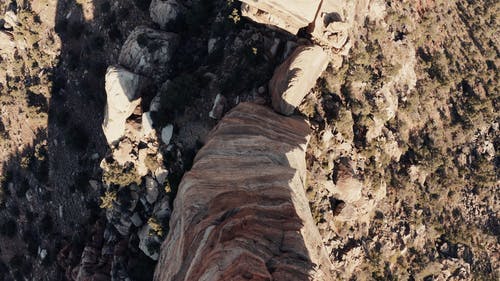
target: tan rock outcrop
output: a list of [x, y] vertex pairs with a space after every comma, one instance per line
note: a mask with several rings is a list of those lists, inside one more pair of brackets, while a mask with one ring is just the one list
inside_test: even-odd
[[303, 99], [315, 85], [317, 80], [328, 65], [329, 60], [327, 53], [319, 46], [298, 46], [295, 50], [285, 62], [276, 69], [272, 78], [269, 84], [269, 90], [271, 94], [273, 107], [276, 111], [285, 115], [291, 115], [297, 106], [299, 106]]
[[349, 31], [352, 27], [352, 22], [346, 21], [345, 11], [352, 12], [352, 8], [353, 4], [345, 1], [333, 0], [242, 0], [241, 12], [243, 16], [247, 17], [256, 22], [279, 28], [296, 35], [300, 29], [305, 28], [307, 32], [311, 34], [313, 38], [316, 42], [326, 46], [341, 49], [346, 43], [349, 35]]
[[242, 0], [243, 4], [241, 9], [242, 11], [242, 15], [248, 17], [253, 20], [260, 23], [278, 27], [295, 35], [300, 28], [306, 27], [315, 20], [316, 14], [322, 0], [296, 0], [292, 1], [288, 0]]
[[163, 245], [154, 280], [300, 280], [331, 280], [331, 265], [312, 217], [304, 191], [305, 169], [305, 151], [309, 138], [309, 128], [305, 120], [281, 116], [262, 106], [244, 102], [228, 113], [209, 135], [207, 143], [196, 156], [192, 170], [185, 174], [179, 187], [170, 224], [170, 231]]

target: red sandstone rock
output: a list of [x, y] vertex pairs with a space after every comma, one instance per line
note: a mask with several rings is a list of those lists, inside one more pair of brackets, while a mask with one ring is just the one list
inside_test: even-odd
[[185, 175], [179, 187], [170, 224], [170, 231], [162, 246], [160, 258], [155, 274], [155, 280], [169, 281], [182, 280], [186, 281], [201, 280], [330, 280], [331, 265], [312, 217], [304, 191], [305, 169], [305, 151], [309, 138], [309, 128], [305, 120], [281, 116], [262, 106], [244, 102], [228, 113], [209, 135], [207, 143], [196, 156], [192, 170]]

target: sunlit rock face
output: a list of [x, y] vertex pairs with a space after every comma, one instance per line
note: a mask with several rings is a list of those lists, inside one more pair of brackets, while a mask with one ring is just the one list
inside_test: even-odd
[[161, 253], [154, 280], [330, 280], [331, 265], [312, 217], [304, 190], [304, 185], [306, 170], [305, 151], [309, 138], [309, 126], [303, 119], [282, 116], [265, 107], [249, 103], [242, 103], [227, 114], [208, 136], [206, 144], [197, 154], [191, 171], [186, 173], [179, 187], [170, 224], [170, 231], [161, 249]]
[[300, 28], [307, 27], [310, 23], [314, 21], [317, 12], [322, 1], [318, 0], [296, 0], [292, 1], [286, 0], [242, 0], [242, 15], [248, 17], [254, 21], [265, 24], [278, 27], [293, 34], [297, 34]]
[[291, 115], [297, 106], [299, 106], [303, 99], [316, 84], [317, 80], [328, 65], [330, 59], [320, 46], [298, 46], [295, 50], [285, 62], [276, 69], [272, 78], [269, 84], [269, 90], [271, 94], [273, 107], [276, 111], [285, 115]]
[[140, 76], [129, 71], [119, 66], [110, 66], [107, 71], [105, 81], [105, 86], [107, 98], [107, 101], [104, 120], [102, 126], [104, 133], [109, 144], [113, 143], [120, 139], [125, 133], [125, 124], [126, 120], [133, 112], [141, 100], [139, 96], [139, 92]]

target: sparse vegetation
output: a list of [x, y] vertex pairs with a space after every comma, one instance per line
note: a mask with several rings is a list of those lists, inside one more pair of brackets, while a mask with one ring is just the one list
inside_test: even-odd
[[106, 191], [103, 197], [101, 197], [101, 201], [100, 208], [104, 209], [108, 209], [113, 208], [113, 202], [117, 201], [116, 200], [116, 192], [110, 191]]
[[133, 183], [140, 184], [141, 178], [137, 175], [137, 171], [133, 165], [123, 167], [116, 162], [114, 162], [109, 165], [108, 171], [105, 171], [103, 175], [103, 181], [109, 185], [113, 184], [122, 187], [127, 186]]

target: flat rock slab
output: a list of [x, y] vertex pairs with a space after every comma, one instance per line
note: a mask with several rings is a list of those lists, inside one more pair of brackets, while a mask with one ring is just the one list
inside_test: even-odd
[[320, 46], [298, 46], [295, 50], [285, 62], [276, 69], [272, 78], [269, 84], [269, 91], [271, 92], [273, 108], [278, 112], [285, 115], [291, 115], [297, 106], [299, 106], [303, 99], [315, 85], [317, 80], [328, 65], [329, 61], [328, 55]]
[[176, 199], [170, 225], [170, 231], [162, 246], [154, 280], [221, 280], [330, 280], [331, 265], [312, 217], [304, 190], [304, 184], [306, 172], [305, 153], [310, 131], [307, 123], [302, 119], [282, 116], [263, 106], [243, 102], [227, 114], [208, 136], [208, 141], [195, 157], [193, 167], [182, 179]]

